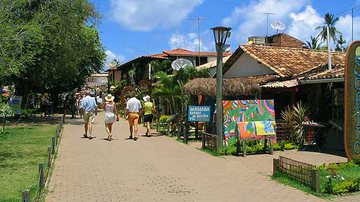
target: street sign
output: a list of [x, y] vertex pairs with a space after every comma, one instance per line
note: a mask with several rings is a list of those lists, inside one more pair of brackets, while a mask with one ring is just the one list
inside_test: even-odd
[[210, 106], [188, 106], [188, 121], [193, 122], [210, 122]]

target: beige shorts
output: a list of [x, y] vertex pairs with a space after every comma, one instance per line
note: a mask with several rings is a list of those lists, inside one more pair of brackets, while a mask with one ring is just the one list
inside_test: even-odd
[[88, 122], [93, 123], [95, 119], [95, 113], [93, 112], [85, 112], [83, 116], [83, 117], [85, 123], [90, 123]]

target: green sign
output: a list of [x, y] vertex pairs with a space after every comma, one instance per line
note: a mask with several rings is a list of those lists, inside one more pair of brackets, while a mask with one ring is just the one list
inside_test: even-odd
[[346, 54], [345, 80], [345, 120], [344, 127], [345, 125], [344, 136], [344, 144], [346, 152], [348, 159], [353, 160], [360, 160], [360, 41], [354, 41], [349, 47]]

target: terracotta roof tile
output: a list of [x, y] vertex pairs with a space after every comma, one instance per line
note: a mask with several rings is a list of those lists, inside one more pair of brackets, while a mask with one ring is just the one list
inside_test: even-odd
[[336, 65], [331, 69], [330, 70], [326, 69], [323, 71], [313, 73], [308, 75], [308, 76], [301, 78], [303, 80], [310, 80], [325, 79], [340, 78], [344, 78], [344, 66], [342, 65]]
[[[323, 66], [327, 64], [327, 52], [323, 51], [319, 51], [302, 48], [277, 47], [271, 46], [245, 45], [241, 45], [230, 58], [225, 66], [225, 71], [227, 71], [231, 66], [244, 52], [248, 54], [259, 62], [268, 67], [282, 77], [286, 77], [299, 75], [307, 71]], [[332, 63], [335, 66], [340, 65], [344, 65], [345, 59], [345, 53], [339, 52], [332, 52]]]
[[[216, 57], [217, 53], [215, 52], [197, 52], [184, 49], [178, 48], [176, 49], [163, 51], [163, 55], [164, 54], [168, 56], [212, 56]], [[224, 51], [224, 56], [228, 56], [232, 54]]]

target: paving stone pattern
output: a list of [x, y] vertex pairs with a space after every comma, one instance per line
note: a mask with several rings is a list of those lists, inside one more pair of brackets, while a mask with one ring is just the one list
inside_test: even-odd
[[[91, 140], [83, 138], [83, 127], [81, 119], [67, 119], [58, 155], [50, 182], [48, 195], [46, 201], [50, 202], [112, 201], [227, 201], [274, 201], [311, 202], [324, 200], [278, 183], [270, 179], [272, 171], [272, 158], [285, 154], [289, 156], [303, 156], [304, 153], [294, 152], [283, 152], [273, 155], [254, 155], [246, 157], [215, 157], [198, 150], [199, 144], [186, 145], [178, 142], [173, 138], [163, 136], [141, 137], [136, 141], [126, 139], [129, 135], [127, 122], [123, 120], [115, 123], [113, 135], [115, 139], [110, 142], [103, 140], [106, 136], [103, 120], [103, 113], [99, 113], [94, 123], [94, 134], [95, 138]], [[306, 154], [313, 161], [344, 161], [343, 157], [329, 156], [317, 156], [313, 157], [313, 153]], [[346, 198], [346, 201], [351, 201], [359, 198], [355, 196], [351, 198]], [[141, 135], [145, 132], [144, 128], [140, 127]]]

